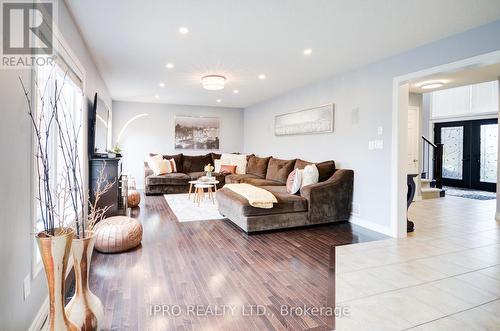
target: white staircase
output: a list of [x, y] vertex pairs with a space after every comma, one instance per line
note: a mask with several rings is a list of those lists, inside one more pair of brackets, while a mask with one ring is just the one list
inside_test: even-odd
[[422, 199], [431, 199], [443, 197], [445, 196], [445, 190], [441, 189], [435, 187], [435, 181], [430, 179], [420, 178], [421, 184], [421, 195]]

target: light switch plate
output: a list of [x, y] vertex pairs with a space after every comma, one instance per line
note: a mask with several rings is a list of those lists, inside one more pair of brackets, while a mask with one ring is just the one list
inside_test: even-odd
[[375, 143], [375, 149], [383, 149], [383, 140], [376, 140]]
[[369, 150], [374, 150], [375, 148], [375, 142], [373, 141], [369, 141], [369, 142], [368, 146]]

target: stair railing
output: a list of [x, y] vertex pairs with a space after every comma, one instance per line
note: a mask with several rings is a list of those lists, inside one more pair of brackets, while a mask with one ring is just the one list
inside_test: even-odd
[[443, 144], [435, 144], [430, 141], [426, 137], [422, 136], [423, 141], [422, 150], [422, 168], [421, 178], [426, 179], [435, 180], [436, 188], [442, 188], [442, 178]]

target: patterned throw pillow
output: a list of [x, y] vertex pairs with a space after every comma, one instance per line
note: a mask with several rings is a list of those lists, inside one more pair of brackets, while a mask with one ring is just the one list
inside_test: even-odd
[[177, 168], [176, 163], [174, 159], [175, 158], [170, 158], [172, 159], [167, 160], [169, 165], [169, 169], [168, 173], [177, 173]]
[[299, 169], [294, 169], [289, 175], [286, 182], [286, 188], [288, 193], [291, 194], [295, 194], [300, 190], [302, 182], [302, 174], [303, 170]]
[[319, 179], [319, 173], [318, 168], [313, 163], [312, 165], [308, 165], [303, 169], [302, 176], [302, 181], [301, 188], [305, 186], [318, 183]]

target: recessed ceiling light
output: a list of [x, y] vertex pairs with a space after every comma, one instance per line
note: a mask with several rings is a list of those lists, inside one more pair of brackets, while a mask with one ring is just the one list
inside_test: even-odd
[[217, 103], [221, 103], [223, 101], [221, 99], [217, 99], [216, 101]]
[[159, 83], [159, 87], [163, 87], [161, 88], [165, 87], [165, 83], [161, 82]]
[[157, 95], [153, 96], [157, 99], [159, 98], [159, 95]]
[[235, 94], [238, 94], [239, 92], [239, 90], [233, 90], [234, 95]]
[[303, 54], [306, 55], [311, 55], [312, 53], [312, 49], [306, 48], [308, 49], [304, 49]]
[[209, 90], [219, 90], [224, 89], [226, 77], [219, 75], [208, 75], [201, 78], [203, 88]]
[[422, 89], [426, 89], [425, 90], [438, 88], [444, 86], [444, 83], [440, 81], [437, 81], [433, 82], [429, 82], [420, 84], [420, 86], [418, 86]]
[[266, 75], [265, 74], [261, 74], [257, 77], [262, 80], [266, 79]]
[[180, 27], [178, 31], [179, 31], [180, 34], [184, 35], [189, 33], [189, 29], [186, 27]]
[[166, 66], [167, 69], [171, 69], [174, 68], [174, 64], [172, 63], [167, 63]]

